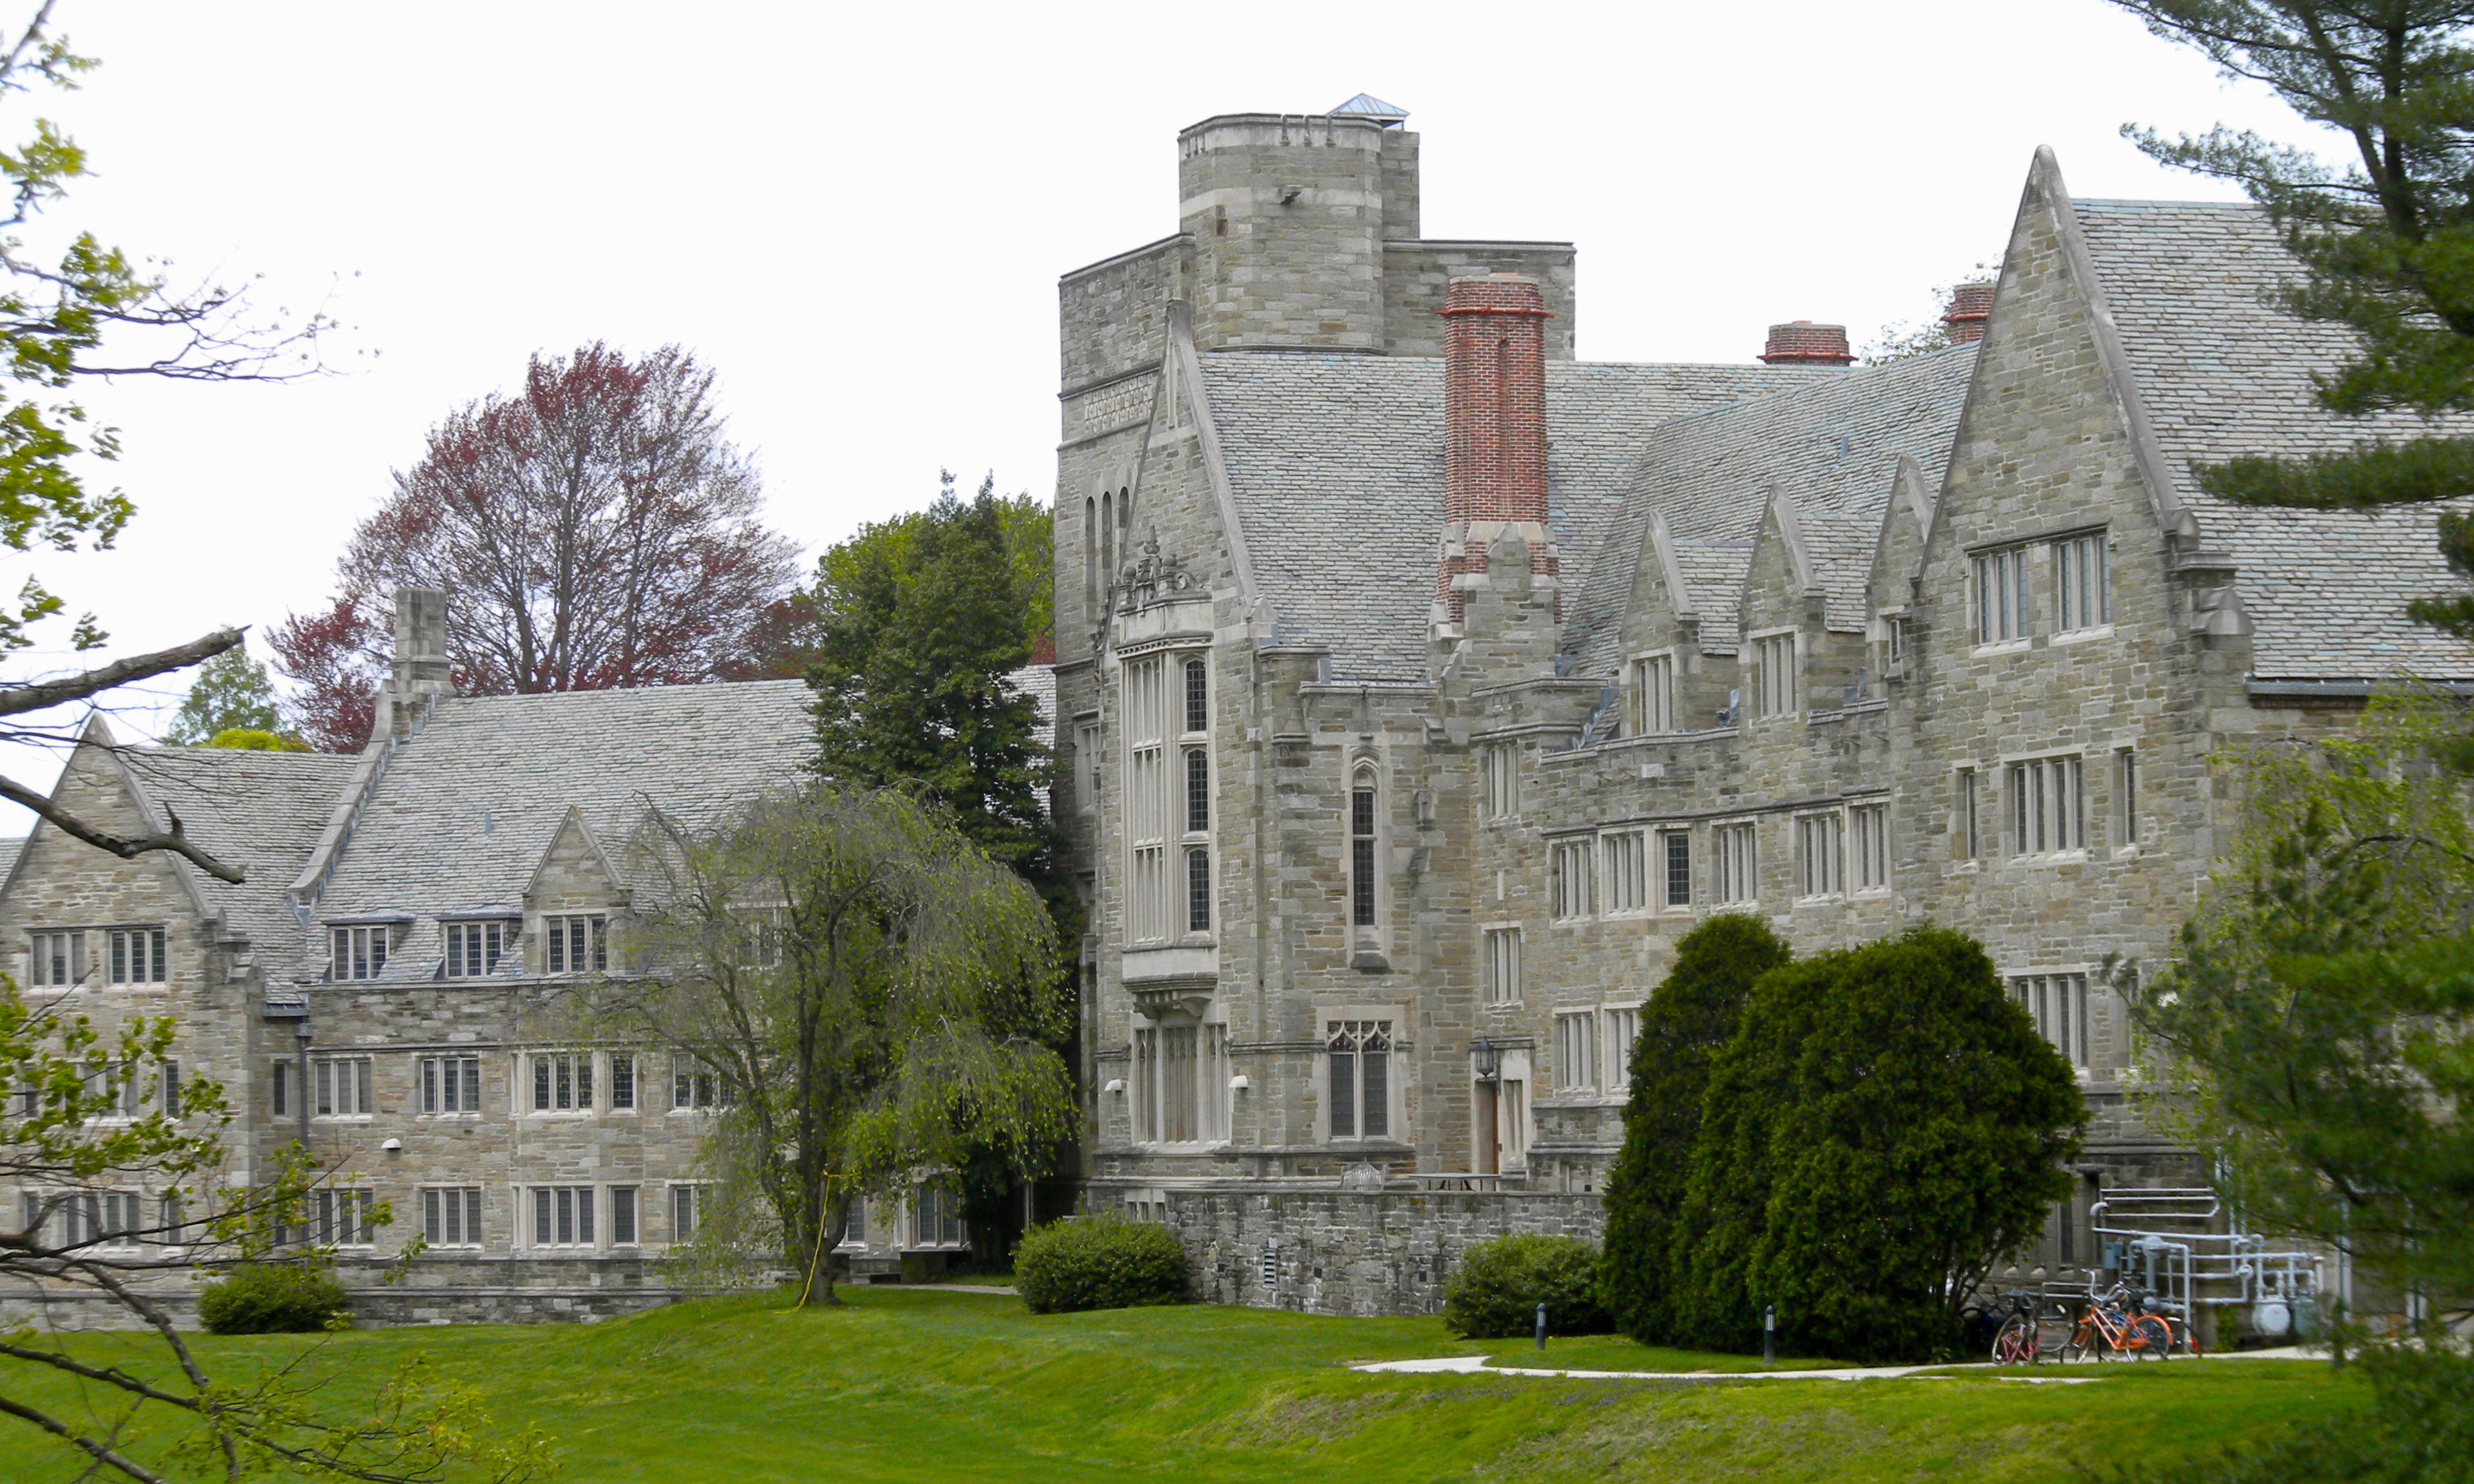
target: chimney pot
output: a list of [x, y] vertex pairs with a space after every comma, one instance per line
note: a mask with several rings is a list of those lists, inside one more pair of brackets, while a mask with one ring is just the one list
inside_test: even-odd
[[1982, 337], [1994, 296], [1995, 284], [1991, 279], [1958, 284], [1954, 289], [1947, 311], [1941, 321], [1947, 326], [1951, 345], [1975, 343]]
[[1846, 367], [1855, 361], [1844, 324], [1820, 324], [1809, 321], [1800, 320], [1770, 325], [1765, 347], [1758, 358], [1765, 364]]

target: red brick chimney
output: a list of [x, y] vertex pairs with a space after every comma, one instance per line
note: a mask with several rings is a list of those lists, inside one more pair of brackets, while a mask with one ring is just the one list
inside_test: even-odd
[[1487, 547], [1508, 524], [1530, 544], [1533, 575], [1552, 576], [1557, 563], [1549, 537], [1543, 377], [1543, 321], [1549, 317], [1535, 279], [1500, 274], [1451, 280], [1446, 291], [1444, 351], [1444, 529], [1438, 573], [1437, 620], [1457, 625], [1463, 617], [1464, 586], [1460, 579], [1485, 573]]
[[1765, 348], [1758, 358], [1765, 364], [1846, 367], [1856, 360], [1843, 324], [1819, 324], [1807, 320], [1770, 325]]
[[1969, 344], [1979, 340], [1983, 335], [1994, 295], [1995, 284], [1991, 279], [1959, 284], [1954, 289], [1947, 311], [1941, 321], [1948, 328], [1949, 340], [1952, 345]]

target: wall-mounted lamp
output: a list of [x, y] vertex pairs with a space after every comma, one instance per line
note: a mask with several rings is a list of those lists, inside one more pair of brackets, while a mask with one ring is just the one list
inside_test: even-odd
[[1123, 1079], [1111, 1079], [1104, 1086], [1103, 1090], [1107, 1093], [1121, 1095], [1125, 1092], [1126, 1085]]
[[1501, 1064], [1501, 1050], [1492, 1043], [1491, 1039], [1482, 1037], [1472, 1046], [1472, 1063], [1476, 1078], [1480, 1082], [1492, 1083], [1498, 1079]]
[[1233, 1091], [1241, 1091], [1248, 1090], [1250, 1087], [1250, 1082], [1248, 1076], [1244, 1074], [1237, 1074], [1230, 1078], [1228, 1086]]
[[382, 1151], [393, 1153], [400, 1152], [402, 1146], [400, 1138], [390, 1137], [381, 1142], [380, 1147]]

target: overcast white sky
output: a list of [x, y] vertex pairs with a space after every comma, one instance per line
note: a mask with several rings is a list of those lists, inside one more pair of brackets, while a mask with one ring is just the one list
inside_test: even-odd
[[[2155, 169], [2116, 135], [2124, 119], [2200, 129], [2220, 119], [2297, 139], [2292, 117], [2098, 0], [1560, 6], [883, 5], [553, 3], [211, 6], [164, 0], [62, 0], [59, 20], [101, 67], [79, 92], [10, 101], [0, 132], [12, 145], [39, 110], [89, 148], [96, 172], [51, 217], [193, 275], [263, 275], [262, 302], [338, 315], [333, 377], [284, 386], [124, 385], [85, 391], [126, 434], [127, 454], [105, 472], [140, 510], [117, 551], [39, 564], [72, 608], [95, 610], [122, 651], [175, 642], [226, 621], [265, 627], [321, 599], [339, 545], [447, 409], [513, 382], [530, 351], [605, 339], [634, 350], [675, 340], [716, 368], [737, 437], [761, 459], [776, 524], [814, 549], [934, 495], [939, 467], [1049, 497], [1054, 480], [1056, 275], [1176, 229], [1175, 132], [1213, 112], [1324, 109], [1364, 89], [1406, 108], [1423, 137], [1425, 233], [1577, 241], [1580, 353], [1596, 360], [1749, 360], [1774, 319], [1845, 321], [1856, 337], [1934, 311], [1928, 291], [1999, 253], [2033, 148], [2051, 144], [2075, 195], [2223, 199], [2224, 188]], [[53, 765], [20, 755], [0, 762], [39, 785]]]

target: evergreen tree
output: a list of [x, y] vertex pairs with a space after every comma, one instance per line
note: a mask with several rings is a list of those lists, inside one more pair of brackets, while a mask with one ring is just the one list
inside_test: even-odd
[[1762, 1306], [1777, 1305], [1780, 1327], [1799, 1351], [1857, 1360], [1926, 1358], [1956, 1351], [1960, 1308], [1998, 1260], [2036, 1237], [2052, 1206], [2066, 1195], [2086, 1115], [2072, 1069], [2008, 996], [1997, 969], [1977, 941], [1945, 929], [1920, 928], [1895, 939], [1806, 960], [1762, 976], [1746, 1004], [1738, 1033], [1712, 1064], [1675, 1249], [1677, 1334], [1708, 1349], [1748, 1349], [1758, 1341]]
[[[2303, 149], [2223, 129], [2168, 139], [2147, 129], [2125, 125], [2123, 132], [2158, 160], [2240, 184], [2275, 221], [2302, 272], [2282, 299], [2295, 315], [2351, 329], [2362, 348], [2332, 375], [2315, 375], [2320, 404], [2346, 417], [2400, 411], [2428, 415], [2474, 411], [2474, 8], [2457, 0], [2114, 0], [2161, 37], [2203, 51], [2228, 78], [2264, 84], [2305, 119], [2336, 132], [2349, 158], [2338, 169]], [[2294, 459], [2250, 455], [2197, 471], [2201, 486], [2237, 503], [2349, 510], [2474, 495], [2474, 439], [2432, 435]], [[2474, 638], [2474, 596], [2462, 592], [2416, 601], [2412, 616], [2462, 637]], [[2439, 515], [2440, 550], [2453, 572], [2474, 578], [2474, 524], [2456, 513]]]
[[203, 664], [162, 738], [169, 745], [192, 747], [219, 745], [216, 740], [222, 733], [237, 731], [276, 734], [283, 732], [276, 693], [264, 666], [249, 656], [245, 643], [234, 645]]
[[1672, 970], [1651, 994], [1631, 1057], [1631, 1092], [1624, 1115], [1624, 1142], [1604, 1192], [1607, 1224], [1599, 1277], [1603, 1300], [1620, 1328], [1644, 1343], [1663, 1343], [1668, 1329], [1663, 1301], [1671, 1284], [1667, 1262], [1676, 1216], [1683, 1201], [1683, 1177], [1699, 1133], [1710, 1061], [1734, 1036], [1754, 981], [1791, 959], [1789, 947], [1760, 919], [1731, 913], [1707, 920], [1681, 939]]
[[2358, 737], [2310, 750], [2262, 749], [2241, 759], [2247, 820], [2167, 968], [2131, 998], [2133, 1021], [2162, 1053], [2155, 1082], [2165, 1093], [2147, 1113], [2208, 1156], [2219, 1188], [2259, 1228], [2339, 1247], [2388, 1293], [2420, 1292], [2430, 1312], [2460, 1321], [2474, 1311], [2474, 1134], [2463, 1117], [2474, 1097], [2474, 784], [2463, 771], [2431, 761], [2464, 751], [2465, 715], [2453, 698], [2398, 693], [2373, 699]]
[[1039, 796], [1048, 779], [1049, 751], [1039, 740], [1039, 705], [1007, 679], [1029, 663], [1038, 621], [1005, 508], [988, 482], [967, 503], [956, 496], [949, 474], [939, 499], [924, 514], [864, 530], [822, 559], [816, 589], [817, 625], [808, 678], [815, 688], [820, 773], [846, 785], [912, 787], [951, 809], [962, 833], [997, 860], [1045, 886], [1057, 846]]

